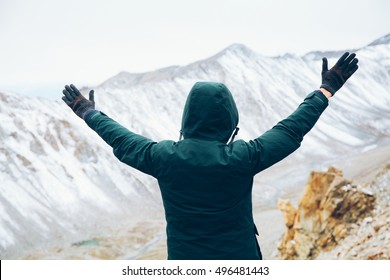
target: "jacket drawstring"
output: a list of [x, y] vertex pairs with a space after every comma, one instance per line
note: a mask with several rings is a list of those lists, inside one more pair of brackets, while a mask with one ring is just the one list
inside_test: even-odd
[[236, 127], [234, 132], [232, 136], [230, 142], [229, 140], [228, 145], [232, 143], [233, 142], [235, 137], [238, 133], [239, 129], [239, 127]]
[[180, 134], [179, 141], [181, 141], [183, 136], [183, 134], [182, 130], [180, 130]]

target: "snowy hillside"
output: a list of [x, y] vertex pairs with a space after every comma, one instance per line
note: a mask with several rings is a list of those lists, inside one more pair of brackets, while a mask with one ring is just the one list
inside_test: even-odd
[[[154, 187], [151, 179], [137, 171], [129, 169], [119, 162], [113, 159], [111, 151], [93, 131], [88, 130], [81, 120], [74, 117], [62, 103], [39, 99], [35, 99], [9, 94], [0, 93], [0, 108], [1, 116], [0, 137], [1, 141], [0, 154], [0, 258], [10, 256], [14, 250], [24, 250], [43, 242], [48, 246], [52, 240], [76, 240], [88, 232], [100, 230], [101, 226], [110, 222], [111, 217], [131, 216], [137, 221], [134, 209], [138, 209], [142, 212], [154, 207], [155, 202], [150, 195], [150, 188]], [[145, 201], [144, 197], [151, 197]]]
[[[156, 181], [145, 175], [124, 165], [114, 158], [110, 148], [92, 131], [61, 101], [56, 102], [0, 92], [0, 258], [9, 258], [31, 248], [60, 241], [73, 242], [103, 228], [109, 224], [126, 223], [154, 216], [163, 217], [161, 202]], [[147, 73], [135, 74], [121, 72], [94, 89], [97, 108], [135, 132], [156, 140], [179, 138], [182, 110], [187, 94], [195, 82], [201, 80], [219, 81], [227, 85], [236, 100], [240, 116], [240, 132], [237, 138], [248, 140], [257, 137], [293, 111], [306, 95], [320, 85], [321, 59], [324, 53], [313, 52], [301, 57], [288, 54], [278, 57], [264, 57], [242, 45], [236, 44], [207, 59], [184, 66], [174, 66]], [[311, 166], [323, 161], [367, 150], [390, 140], [390, 45], [388, 35], [356, 51], [359, 59], [359, 70], [336, 95], [314, 129], [306, 136], [301, 149], [286, 161], [272, 167], [281, 178], [293, 169], [302, 172], [298, 176], [306, 178]], [[271, 180], [271, 174], [267, 174], [255, 185], [255, 202], [264, 203], [278, 189]], [[334, 64], [342, 51], [327, 53], [330, 65]], [[298, 163], [305, 163], [304, 169]]]

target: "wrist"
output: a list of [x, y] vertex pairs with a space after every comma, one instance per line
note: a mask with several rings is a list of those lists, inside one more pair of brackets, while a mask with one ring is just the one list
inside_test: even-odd
[[96, 112], [97, 112], [94, 108], [90, 108], [86, 110], [82, 115], [82, 119], [86, 120], [85, 121], [90, 117]]
[[320, 90], [325, 96], [329, 99], [333, 96], [329, 91], [324, 88], [321, 87]]

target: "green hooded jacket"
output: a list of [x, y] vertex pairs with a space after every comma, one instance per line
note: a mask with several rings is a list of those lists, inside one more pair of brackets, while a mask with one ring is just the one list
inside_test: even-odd
[[191, 90], [184, 108], [181, 133], [185, 139], [176, 142], [169, 140], [156, 142], [128, 130], [97, 110], [86, 118], [87, 124], [94, 130], [111, 146], [116, 157], [123, 162], [156, 178], [159, 184], [165, 210], [168, 253], [168, 259], [262, 259], [261, 253], [256, 237], [257, 232], [252, 213], [252, 194], [253, 176], [286, 157], [299, 147], [304, 135], [312, 128], [328, 104], [327, 98], [319, 91], [315, 91], [308, 95], [295, 112], [259, 137], [250, 141], [237, 140], [228, 143], [238, 123], [238, 112], [232, 95], [224, 84], [210, 82], [197, 82]]

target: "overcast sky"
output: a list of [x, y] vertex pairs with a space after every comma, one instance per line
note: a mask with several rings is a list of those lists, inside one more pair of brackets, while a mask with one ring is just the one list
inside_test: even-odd
[[61, 95], [63, 84], [74, 83], [80, 86], [95, 86], [123, 70], [131, 72], [145, 72], [172, 65], [183, 65], [211, 56], [233, 43], [243, 43], [260, 54], [272, 56], [288, 52], [300, 54], [315, 50], [340, 50], [361, 47], [380, 37], [390, 33], [390, 1], [386, 0], [288, 0], [133, 0], [0, 0], [0, 91], [11, 91], [23, 94], [55, 97]]

